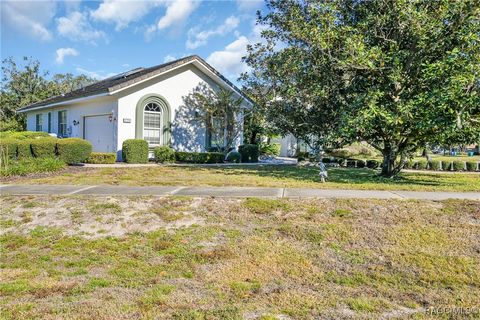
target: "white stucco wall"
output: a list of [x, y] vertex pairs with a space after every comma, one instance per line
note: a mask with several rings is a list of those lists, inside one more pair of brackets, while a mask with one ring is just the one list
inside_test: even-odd
[[[51, 112], [52, 116], [52, 128], [51, 132], [58, 134], [58, 111], [67, 110], [67, 132], [69, 137], [84, 138], [83, 134], [84, 124], [83, 120], [85, 116], [88, 116], [113, 113], [114, 117], [117, 113], [117, 101], [115, 97], [105, 97], [103, 98], [97, 98], [93, 100], [81, 102], [44, 109], [31, 111], [27, 113], [27, 130], [32, 131], [36, 131], [36, 114], [42, 114], [43, 118], [43, 124], [42, 131], [48, 132], [48, 113]], [[117, 126], [115, 121], [112, 122], [112, 136], [114, 148], [118, 150], [116, 143], [116, 128]], [[79, 123], [76, 125], [72, 124], [74, 120]]]
[[[218, 85], [193, 65], [188, 65], [135, 86], [119, 93], [118, 98], [118, 145], [120, 148], [124, 140], [135, 137], [136, 125], [136, 110], [137, 104], [141, 99], [150, 94], [156, 94], [162, 96], [169, 105], [171, 110], [172, 146], [175, 150], [182, 151], [205, 151], [205, 128], [202, 122], [194, 119], [194, 110], [187, 109], [184, 104], [184, 97], [188, 95], [199, 83], [203, 82], [213, 88]], [[238, 144], [243, 140], [243, 133], [238, 138]], [[125, 118], [128, 123], [124, 122]]]

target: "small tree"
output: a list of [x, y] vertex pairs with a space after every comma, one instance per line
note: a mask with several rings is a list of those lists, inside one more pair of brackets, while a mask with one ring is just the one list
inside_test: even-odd
[[241, 115], [242, 109], [243, 98], [239, 97], [235, 97], [232, 91], [221, 88], [217, 90], [212, 89], [204, 83], [200, 83], [188, 96], [184, 97], [184, 102], [187, 107], [194, 110], [197, 118], [205, 124], [211, 143], [220, 150], [227, 150], [232, 147], [235, 141], [238, 137], [242, 128], [242, 121], [238, 121]]

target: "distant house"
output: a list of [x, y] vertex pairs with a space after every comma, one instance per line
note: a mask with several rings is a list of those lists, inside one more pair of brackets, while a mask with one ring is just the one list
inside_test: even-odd
[[[27, 115], [27, 130], [55, 133], [60, 137], [79, 137], [90, 141], [97, 152], [116, 152], [120, 161], [122, 144], [126, 139], [137, 138], [147, 140], [150, 147], [169, 145], [180, 151], [205, 151], [211, 143], [205, 124], [200, 121], [196, 111], [185, 106], [183, 98], [202, 82], [214, 90], [220, 87], [233, 91], [235, 96], [244, 98], [244, 107], [251, 107], [251, 102], [240, 90], [202, 59], [196, 55], [148, 68], [138, 68], [109, 78], [63, 95], [54, 97], [25, 107], [19, 110]], [[241, 143], [243, 136], [242, 132], [238, 137], [237, 145]], [[238, 115], [237, 121], [243, 121], [243, 117]]]

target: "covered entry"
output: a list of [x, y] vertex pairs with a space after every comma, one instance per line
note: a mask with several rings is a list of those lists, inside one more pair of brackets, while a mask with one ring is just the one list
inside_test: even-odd
[[85, 116], [84, 119], [84, 138], [92, 143], [94, 153], [95, 152], [115, 152], [114, 147], [114, 128], [111, 114], [103, 114], [99, 115]]

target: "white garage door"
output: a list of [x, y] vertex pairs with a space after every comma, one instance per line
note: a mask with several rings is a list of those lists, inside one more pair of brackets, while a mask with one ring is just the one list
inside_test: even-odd
[[91, 142], [93, 147], [93, 151], [98, 152], [114, 152], [113, 147], [113, 122], [109, 121], [109, 115], [100, 115], [96, 116], [85, 116], [85, 122], [84, 133], [85, 139]]

